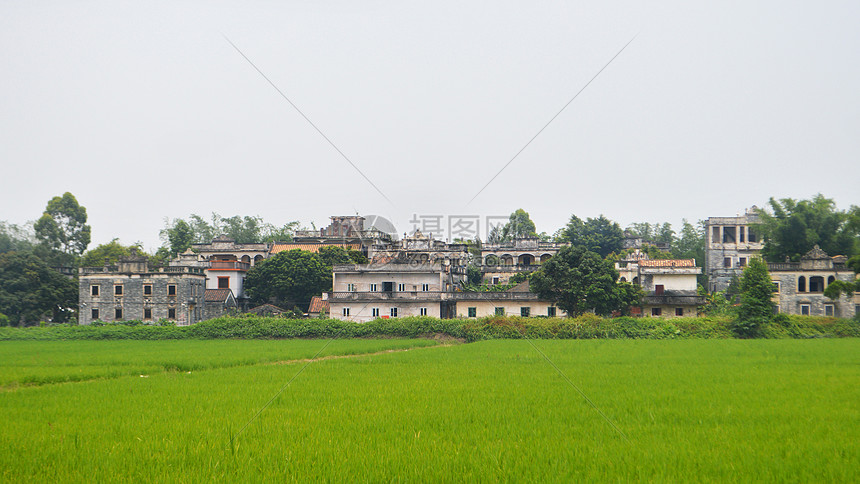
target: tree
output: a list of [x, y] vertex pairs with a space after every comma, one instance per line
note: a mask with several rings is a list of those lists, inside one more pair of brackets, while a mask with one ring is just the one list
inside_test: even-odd
[[335, 265], [348, 264], [364, 264], [368, 263], [368, 259], [360, 251], [351, 248], [347, 249], [337, 246], [326, 246], [319, 248], [317, 254], [321, 262], [330, 269]]
[[622, 311], [638, 303], [640, 292], [617, 283], [618, 275], [611, 262], [602, 259], [599, 254], [587, 250], [581, 246], [569, 246], [561, 249], [552, 259], [542, 264], [540, 269], [532, 274], [529, 287], [541, 298], [551, 300], [570, 315], [577, 316], [589, 311], [602, 315], [608, 315], [615, 311]]
[[15, 224], [10, 224], [4, 221], [0, 221], [0, 253], [16, 251], [20, 252], [32, 250], [34, 243], [34, 237], [32, 231], [28, 226], [22, 227]]
[[194, 233], [190, 225], [184, 219], [176, 219], [172, 225], [163, 229], [160, 234], [161, 238], [169, 244], [168, 254], [170, 258], [174, 258], [180, 253], [185, 252], [194, 242]]
[[86, 208], [78, 204], [77, 200], [69, 191], [60, 196], [54, 197], [49, 201], [43, 214], [34, 226], [35, 234], [38, 240], [50, 249], [58, 251], [67, 256], [65, 262], [70, 262], [85, 251], [91, 240], [91, 227], [86, 224], [87, 218]]
[[769, 203], [772, 213], [766, 210], [759, 210], [760, 222], [753, 228], [765, 241], [762, 253], [766, 260], [773, 262], [783, 262], [786, 258], [796, 261], [816, 245], [829, 254], [851, 256], [860, 253], [860, 209], [854, 205], [848, 212], [837, 210], [834, 201], [819, 194], [809, 200], [796, 200], [789, 198], [777, 200], [770, 198]]
[[520, 208], [511, 214], [509, 218], [509, 222], [502, 228], [502, 240], [507, 241], [525, 237], [537, 237], [536, 226], [527, 212]]
[[307, 307], [312, 296], [331, 289], [332, 281], [331, 267], [326, 265], [317, 254], [297, 249], [281, 252], [272, 257], [257, 264], [248, 271], [245, 281], [245, 289], [254, 303], [271, 303], [284, 307], [290, 307], [294, 306]]
[[733, 327], [735, 334], [741, 337], [754, 337], [758, 335], [763, 327], [772, 320], [774, 310], [772, 301], [773, 291], [773, 283], [767, 269], [767, 263], [762, 259], [757, 257], [751, 259], [748, 265], [744, 270], [741, 280], [741, 301], [738, 313], [738, 318]]
[[620, 251], [623, 245], [624, 233], [618, 224], [601, 215], [597, 218], [589, 218], [584, 222], [575, 215], [572, 215], [568, 223], [561, 233], [561, 242], [568, 242], [574, 246], [579, 246], [598, 254], [603, 258], [614, 252]]
[[80, 267], [102, 267], [107, 259], [109, 264], [115, 264], [120, 257], [131, 256], [131, 249], [136, 249], [140, 253], [144, 253], [139, 244], [129, 246], [125, 246], [119, 243], [118, 239], [114, 238], [111, 242], [105, 244], [101, 244], [83, 254], [80, 263]]
[[11, 252], [0, 255], [0, 312], [9, 318], [10, 324], [21, 325], [31, 325], [47, 319], [56, 322], [66, 322], [73, 313], [73, 308], [77, 305], [78, 291], [77, 285], [73, 280], [61, 275], [33, 254]]

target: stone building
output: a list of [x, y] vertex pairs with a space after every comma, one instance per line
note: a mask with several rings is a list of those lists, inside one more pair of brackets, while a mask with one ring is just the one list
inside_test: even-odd
[[206, 278], [203, 267], [172, 266], [155, 270], [149, 268], [145, 257], [140, 256], [133, 250], [131, 256], [121, 257], [116, 265], [111, 266], [79, 268], [79, 324], [89, 324], [97, 320], [108, 322], [135, 320], [147, 321], [172, 320], [181, 325], [193, 324], [205, 319], [204, 306], [204, 297]]
[[484, 282], [490, 284], [506, 284], [512, 276], [520, 272], [532, 272], [540, 268], [540, 264], [547, 261], [557, 254], [560, 249], [566, 245], [552, 242], [545, 242], [533, 237], [523, 237], [512, 241], [495, 244], [486, 244], [481, 248], [482, 268]]
[[852, 318], [858, 311], [856, 300], [843, 295], [836, 301], [827, 298], [823, 293], [827, 286], [836, 280], [848, 282], [854, 281], [856, 276], [852, 269], [846, 267], [846, 258], [842, 256], [831, 257], [817, 246], [800, 258], [799, 262], [768, 263], [768, 269], [774, 284], [774, 302], [779, 312], [788, 314], [830, 316]]
[[[366, 257], [371, 258], [380, 250], [389, 249], [394, 241], [392, 235], [372, 227], [366, 227], [366, 217], [356, 216], [331, 216], [329, 226], [316, 230], [302, 230], [295, 233], [292, 243], [312, 247], [318, 247], [335, 245], [343, 247], [353, 248], [362, 252]], [[290, 247], [291, 244], [279, 244], [274, 244], [272, 256], [279, 251], [300, 248], [304, 250], [310, 250], [303, 247]]]
[[238, 312], [238, 304], [236, 299], [233, 294], [231, 289], [227, 288], [225, 289], [206, 289], [204, 295], [204, 319], [210, 319]]
[[755, 232], [752, 226], [759, 222], [758, 210], [754, 205], [741, 216], [731, 217], [710, 217], [705, 222], [705, 258], [705, 268], [710, 292], [726, 290], [734, 276], [740, 277], [744, 267], [748, 264], [750, 258], [759, 256], [763, 243]]

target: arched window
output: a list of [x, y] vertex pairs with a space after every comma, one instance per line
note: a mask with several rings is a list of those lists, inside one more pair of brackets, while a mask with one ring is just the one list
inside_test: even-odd
[[622, 282], [627, 282], [626, 279], [626, 277], [622, 277], [624, 276], [620, 277], [619, 281]]
[[827, 285], [829, 285], [834, 282], [836, 281], [835, 276], [831, 276], [833, 275], [829, 276], [827, 281]]
[[544, 254], [540, 256], [540, 260], [541, 264], [546, 262], [550, 260], [552, 258], [552, 254]]
[[261, 255], [256, 255], [254, 258], [254, 264], [256, 264], [263, 260], [263, 256]]
[[798, 279], [797, 288], [797, 292], [806, 292], [806, 280], [805, 276], [800, 276]]
[[485, 259], [485, 264], [488, 266], [496, 266], [500, 265], [500, 263], [499, 258], [495, 255], [490, 254], [492, 255], [488, 255]]
[[250, 256], [246, 255], [245, 255], [241, 257], [241, 262], [248, 263], [251, 261]]
[[639, 284], [639, 280], [638, 276], [636, 277], [634, 277], [632, 281], [633, 284], [637, 284], [637, 285]]

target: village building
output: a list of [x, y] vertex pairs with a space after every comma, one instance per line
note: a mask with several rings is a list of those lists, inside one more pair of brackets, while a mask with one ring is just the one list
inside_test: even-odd
[[222, 289], [206, 289], [204, 295], [204, 319], [210, 319], [229, 314], [234, 314], [238, 312], [238, 303], [231, 289], [226, 288]]
[[753, 226], [761, 220], [754, 205], [743, 214], [735, 217], [710, 217], [705, 222], [705, 268], [710, 292], [722, 291], [728, 288], [734, 276], [740, 277], [743, 270], [751, 258], [759, 256], [764, 243], [755, 232]]
[[559, 309], [551, 302], [541, 299], [534, 293], [530, 291], [529, 281], [524, 281], [505, 291], [493, 291], [481, 292], [473, 291], [452, 293], [451, 298], [455, 303], [455, 312], [458, 318], [479, 318], [488, 316], [557, 317], [566, 316], [567, 313]]
[[837, 300], [832, 300], [823, 294], [825, 289], [835, 281], [853, 282], [857, 275], [846, 264], [846, 256], [831, 257], [816, 245], [797, 262], [768, 263], [768, 269], [774, 284], [774, 303], [781, 314], [828, 316], [851, 318], [860, 310], [857, 299], [843, 295]]
[[619, 274], [619, 282], [630, 282], [641, 286], [645, 294], [643, 301], [642, 312], [643, 316], [664, 317], [698, 316], [699, 308], [704, 304], [704, 297], [698, 295], [697, 277], [701, 272], [694, 259], [648, 259], [647, 255], [635, 249], [623, 260], [615, 262], [615, 267]]
[[133, 249], [130, 256], [120, 258], [116, 265], [106, 265], [102, 267], [79, 267], [79, 324], [87, 325], [95, 321], [115, 322], [133, 320], [139, 320], [144, 322], [164, 320], [174, 321], [179, 325], [194, 324], [206, 318], [204, 298], [206, 279], [203, 268], [190, 266], [172, 266], [153, 270], [148, 267], [147, 258], [140, 255]]
[[333, 267], [333, 290], [327, 297], [332, 317], [345, 320], [364, 322], [379, 318], [414, 316], [431, 316], [441, 318], [452, 318], [455, 313], [455, 306], [449, 296], [465, 277], [465, 267], [452, 265], [450, 260], [437, 260], [420, 263], [416, 260], [409, 261], [400, 259], [361, 265], [337, 265]]
[[549, 260], [558, 253], [560, 249], [566, 245], [553, 242], [544, 242], [535, 237], [524, 237], [497, 244], [486, 244], [481, 247], [482, 270], [484, 282], [488, 284], [507, 284], [512, 276], [521, 272], [532, 272], [540, 268], [541, 264]]
[[314, 318], [327, 317], [330, 313], [330, 308], [328, 298], [328, 294], [323, 294], [323, 296], [312, 296], [307, 313], [308, 317]]
[[366, 227], [366, 217], [356, 216], [331, 216], [329, 226], [316, 230], [301, 230], [296, 232], [291, 243], [277, 243], [273, 245], [271, 254], [275, 255], [279, 252], [296, 248], [316, 252], [319, 247], [336, 246], [358, 250], [368, 258], [372, 258], [378, 250], [388, 249], [394, 241], [392, 235], [372, 227]]

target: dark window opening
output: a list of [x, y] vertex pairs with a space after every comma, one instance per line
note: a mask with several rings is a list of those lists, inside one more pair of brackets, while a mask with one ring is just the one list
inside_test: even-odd
[[806, 292], [806, 280], [805, 276], [800, 276], [798, 279], [797, 287], [797, 291], [800, 292]]
[[836, 280], [834, 276], [829, 276], [827, 282], [828, 285], [832, 283]]
[[826, 305], [824, 306], [825, 310], [825, 316], [834, 316], [834, 306], [832, 305]]
[[743, 257], [742, 256], [739, 260], [738, 266], [741, 267], [745, 267], [746, 265], [747, 259]]
[[176, 309], [174, 308], [168, 308], [168, 319], [175, 319], [176, 317]]
[[99, 318], [99, 309], [95, 308], [94, 307], [91, 311], [91, 318], [94, 320], [98, 320]]
[[521, 317], [529, 317], [530, 315], [530, 307], [521, 307], [520, 311], [521, 315]]
[[719, 243], [720, 241], [720, 236], [719, 227], [713, 227], [712, 232], [712, 240], [711, 238], [712, 243]]
[[745, 243], [745, 229], [744, 227], [740, 227], [739, 230], [739, 242], [743, 243], [744, 241]]
[[736, 227], [723, 227], [723, 243], [736, 243]]
[[824, 292], [824, 278], [821, 276], [813, 276], [809, 278], [809, 292]]
[[468, 310], [468, 317], [472, 318], [476, 317], [476, 307], [469, 307]]
[[152, 285], [144, 285], [143, 288], [143, 294], [146, 296], [151, 296], [152, 294]]
[[121, 285], [115, 285], [115, 295], [118, 296], [122, 296], [123, 294], [123, 286]]
[[655, 292], [657, 296], [660, 296], [664, 294], [664, 285], [655, 285]]
[[683, 308], [675, 308], [675, 316], [682, 316], [684, 315], [684, 311]]
[[552, 306], [551, 306], [547, 308], [547, 313], [548, 317], [555, 317], [556, 315], [556, 307]]
[[100, 290], [100, 286], [94, 285], [92, 286], [91, 287], [91, 296], [98, 297], [99, 295]]
[[176, 285], [168, 285], [168, 296], [176, 296]]
[[115, 311], [115, 320], [122, 320], [123, 318], [123, 312], [122, 308], [116, 308]]
[[144, 318], [145, 320], [149, 320], [152, 319], [152, 312], [151, 308], [144, 308]]
[[800, 307], [801, 311], [801, 315], [809, 315], [810, 313], [810, 306], [808, 305], [801, 305]]
[[495, 307], [495, 315], [500, 316], [504, 316], [505, 314], [505, 312], [504, 307]]
[[730, 257], [726, 257], [725, 259], [724, 257], [724, 267], [727, 268], [731, 268], [732, 266], [732, 260]]
[[230, 287], [230, 284], [229, 277], [218, 277], [218, 289], [226, 289]]
[[397, 317], [398, 313], [398, 309], [396, 308], [391, 308], [390, 311], [390, 316], [393, 317]]
[[382, 283], [383, 287], [383, 292], [393, 292], [394, 290], [394, 282], [384, 282]]
[[751, 243], [757, 242], [757, 237], [753, 231], [752, 229], [748, 228], [747, 240]]
[[654, 308], [652, 308], [651, 311], [652, 316], [661, 316], [662, 314], [662, 308], [656, 307]]

